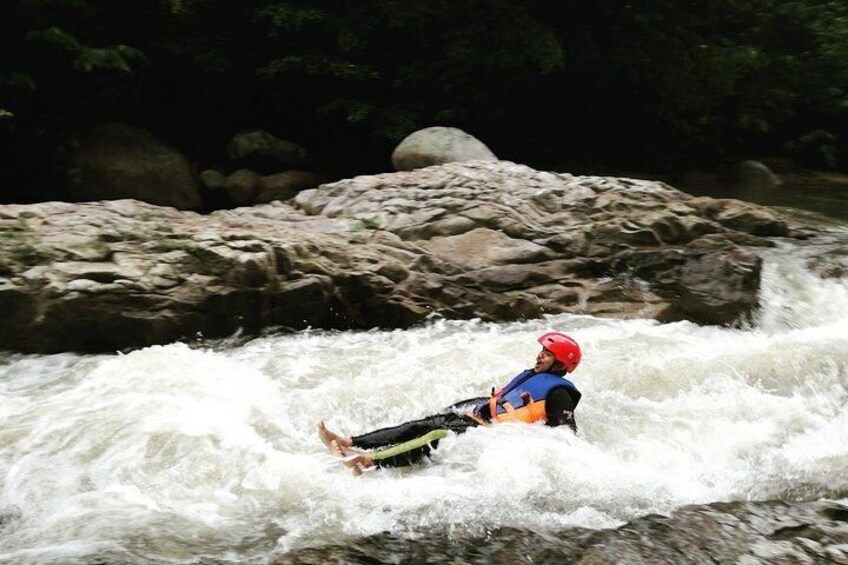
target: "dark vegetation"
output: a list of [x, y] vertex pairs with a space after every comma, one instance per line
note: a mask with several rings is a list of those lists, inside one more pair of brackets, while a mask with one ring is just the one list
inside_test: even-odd
[[260, 128], [309, 148], [314, 168], [362, 172], [388, 170], [391, 150], [402, 137], [423, 126], [458, 126], [487, 143], [499, 157], [541, 168], [596, 172], [632, 169], [662, 172], [721, 165], [741, 158], [782, 155], [815, 169], [848, 167], [848, 5], [844, 0], [677, 0], [552, 2], [533, 0], [338, 0], [283, 2], [248, 0], [153, 0], [133, 3], [102, 0], [6, 0], [0, 10], [0, 201], [35, 201], [60, 197], [74, 177], [66, 158], [91, 125], [118, 120], [143, 127], [172, 144], [203, 168], [222, 161], [227, 140], [241, 129]]

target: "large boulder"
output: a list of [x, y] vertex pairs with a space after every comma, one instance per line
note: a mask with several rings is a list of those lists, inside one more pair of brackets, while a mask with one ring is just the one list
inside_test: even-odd
[[497, 161], [497, 158], [488, 147], [476, 138], [457, 128], [447, 127], [430, 127], [415, 132], [406, 137], [396, 148], [392, 155], [392, 161], [396, 171], [407, 171], [425, 167], [453, 162], [459, 162], [477, 160]]
[[732, 176], [735, 181], [744, 187], [755, 189], [766, 189], [776, 187], [783, 184], [781, 178], [770, 169], [767, 165], [760, 161], [752, 160], [747, 160], [736, 164], [733, 168], [732, 172]]
[[228, 335], [240, 328], [249, 334], [269, 326], [334, 328], [407, 327], [437, 313], [449, 318], [507, 321], [565, 312], [724, 324], [746, 317], [756, 306], [762, 266], [755, 247], [773, 245], [764, 235], [800, 236], [808, 233], [766, 209], [727, 200], [697, 199], [659, 182], [547, 173], [504, 161], [477, 161], [342, 180], [299, 192], [292, 200], [200, 215], [128, 200], [83, 204], [55, 203], [0, 206], [0, 309], [12, 322], [0, 325], [0, 349], [40, 352], [71, 350], [104, 351], [169, 342], [199, 333], [211, 338]]
[[230, 158], [237, 166], [257, 171], [263, 173], [272, 173], [302, 167], [306, 160], [307, 154], [306, 150], [298, 144], [288, 141], [279, 139], [273, 135], [263, 130], [252, 130], [239, 133], [233, 137], [227, 146], [227, 151]]
[[94, 129], [73, 156], [72, 161], [76, 180], [71, 189], [70, 198], [77, 201], [135, 199], [162, 206], [170, 206], [180, 209], [195, 209], [201, 207], [201, 202], [196, 175], [191, 165], [183, 155], [145, 130], [124, 124], [108, 124]]

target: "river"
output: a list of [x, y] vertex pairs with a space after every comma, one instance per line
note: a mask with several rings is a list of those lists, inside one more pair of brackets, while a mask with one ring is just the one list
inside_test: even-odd
[[[848, 286], [845, 279], [820, 279], [805, 266], [807, 255], [842, 250], [848, 242], [848, 226], [837, 221], [826, 238], [802, 243], [784, 242], [766, 251], [760, 313], [737, 327], [702, 327], [686, 322], [663, 324], [648, 320], [617, 320], [571, 315], [507, 324], [435, 320], [408, 331], [308, 332], [217, 342], [177, 343], [113, 355], [24, 355], [7, 353], [0, 355], [0, 563], [132, 562], [137, 563], [264, 563], [302, 548], [348, 543], [382, 531], [410, 537], [423, 533], [483, 535], [499, 526], [551, 533], [570, 526], [607, 529], [648, 513], [667, 513], [682, 505], [717, 501], [846, 499], [848, 493]], [[568, 332], [581, 343], [585, 359], [572, 378], [584, 395], [576, 414], [580, 432], [516, 424], [476, 430], [444, 440], [428, 464], [409, 469], [372, 471], [356, 479], [324, 450], [315, 433], [315, 421], [324, 417], [331, 428], [355, 434], [431, 413], [460, 399], [483, 394], [533, 363], [539, 333], [551, 329]]]

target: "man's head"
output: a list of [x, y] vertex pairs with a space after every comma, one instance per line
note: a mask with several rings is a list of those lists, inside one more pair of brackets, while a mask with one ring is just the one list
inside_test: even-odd
[[542, 373], [565, 374], [566, 370], [564, 364], [558, 361], [552, 352], [543, 347], [537, 355], [534, 370], [537, 373]]
[[570, 336], [557, 332], [547, 332], [537, 340], [543, 346], [537, 357], [534, 371], [539, 372], [564, 373], [572, 373], [578, 366], [582, 357], [580, 347]]

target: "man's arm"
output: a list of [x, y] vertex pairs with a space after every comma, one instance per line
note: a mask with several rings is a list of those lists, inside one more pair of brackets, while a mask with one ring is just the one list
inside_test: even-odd
[[546, 425], [553, 427], [564, 425], [568, 425], [576, 434], [577, 428], [574, 416], [574, 403], [570, 393], [565, 387], [559, 387], [553, 389], [548, 395], [545, 402], [547, 420]]

